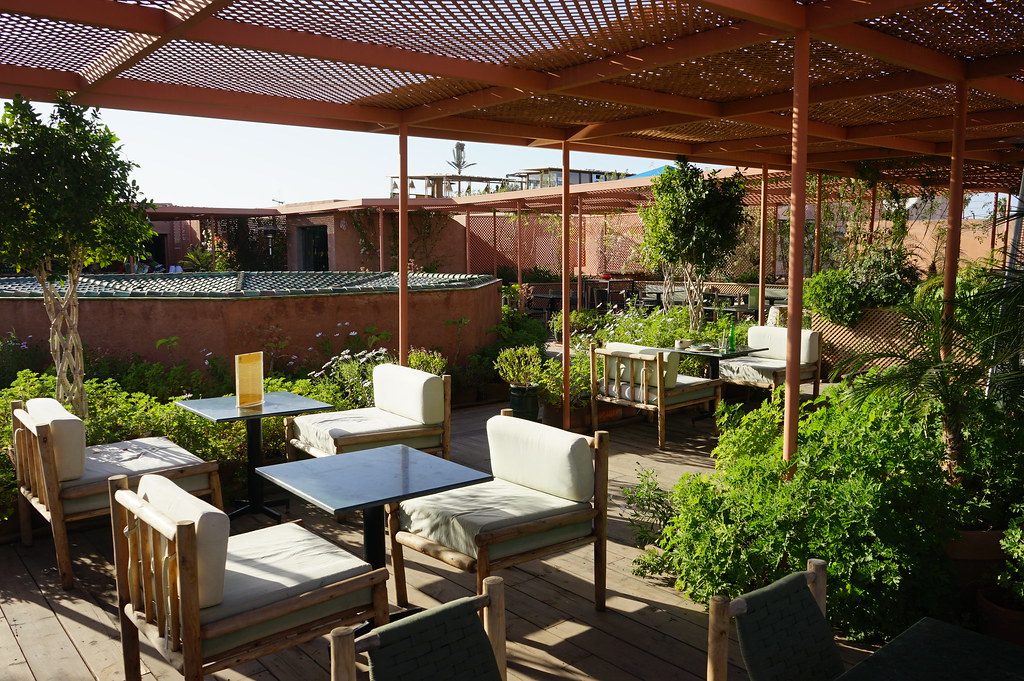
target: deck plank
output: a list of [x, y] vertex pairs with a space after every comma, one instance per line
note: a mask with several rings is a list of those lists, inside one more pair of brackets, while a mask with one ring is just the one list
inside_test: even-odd
[[[668, 444], [664, 450], [656, 449], [657, 427], [641, 419], [610, 425], [609, 494], [608, 611], [598, 613], [593, 606], [593, 551], [588, 547], [500, 571], [507, 588], [509, 678], [513, 681], [643, 681], [656, 678], [692, 680], [704, 678], [707, 617], [702, 608], [683, 598], [666, 580], [632, 575], [632, 562], [639, 553], [625, 518], [623, 488], [635, 484], [641, 467], [656, 471], [663, 485], [671, 485], [683, 472], [709, 472], [715, 466], [709, 456], [715, 440], [710, 421], [692, 422], [686, 413], [675, 413], [668, 421]], [[0, 676], [11, 681], [104, 681], [121, 677], [109, 527], [102, 522], [71, 529], [78, 589], [64, 593], [57, 582], [51, 540], [41, 534], [34, 549], [0, 545], [0, 652], [9, 663], [9, 672]], [[325, 637], [207, 677], [208, 681], [292, 681], [296, 678], [325, 681], [329, 678], [329, 641]], [[410, 601], [426, 608], [473, 592], [476, 578], [414, 551], [405, 551]], [[486, 470], [488, 466], [485, 422], [503, 405], [482, 405], [453, 412], [453, 460]], [[293, 500], [286, 519], [302, 519], [306, 527], [354, 553], [361, 553], [361, 516], [357, 513], [341, 522], [299, 500]], [[144, 643], [143, 665], [145, 681], [177, 681], [181, 676]], [[232, 521], [234, 533], [255, 529], [265, 521], [256, 515]], [[734, 665], [730, 678], [736, 681], [747, 679], [741, 665]]]

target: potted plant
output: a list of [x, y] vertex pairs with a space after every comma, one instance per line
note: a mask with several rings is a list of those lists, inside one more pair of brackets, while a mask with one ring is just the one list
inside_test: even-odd
[[[977, 601], [979, 628], [983, 633], [1010, 641], [1019, 645], [1024, 645], [1024, 515], [1019, 515], [1010, 521], [1000, 544], [1006, 555], [1006, 559], [1001, 572], [996, 576], [996, 585], [982, 588], [978, 592]], [[1024, 511], [1024, 507], [1017, 507], [1018, 512]]]
[[516, 346], [503, 349], [496, 358], [494, 365], [498, 375], [510, 385], [510, 404], [514, 416], [536, 422], [539, 408], [538, 393], [538, 382], [544, 360], [538, 347], [534, 346]]
[[[591, 390], [589, 355], [582, 346], [577, 346], [570, 354], [570, 384], [569, 388], [570, 430], [579, 431], [585, 430], [589, 423], [590, 410], [589, 405]], [[539, 394], [544, 403], [543, 420], [545, 424], [562, 428], [563, 380], [563, 370], [561, 358], [552, 358], [545, 361], [539, 377]]]

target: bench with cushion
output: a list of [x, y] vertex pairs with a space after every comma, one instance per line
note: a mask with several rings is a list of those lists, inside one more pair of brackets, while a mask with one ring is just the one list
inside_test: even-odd
[[318, 457], [397, 444], [403, 444], [419, 450], [441, 454], [447, 460], [450, 455], [450, 409], [451, 389], [450, 378], [394, 364], [381, 364], [373, 369], [374, 407], [304, 415], [285, 419], [286, 455], [293, 461], [300, 451]]
[[[774, 389], [785, 382], [787, 350], [787, 327], [753, 326], [748, 329], [748, 346], [767, 349], [762, 351], [754, 352], [746, 356], [721, 360], [719, 364], [721, 379], [729, 383]], [[800, 383], [814, 382], [813, 395], [819, 395], [821, 368], [821, 341], [819, 332], [803, 329], [801, 333]]]
[[74, 583], [66, 523], [106, 515], [110, 512], [107, 480], [111, 475], [125, 474], [133, 487], [142, 474], [155, 473], [170, 479], [193, 494], [210, 495], [217, 506], [222, 506], [217, 462], [206, 462], [163, 437], [151, 437], [86, 447], [84, 422], [52, 398], [33, 398], [24, 403], [12, 401], [12, 447], [9, 453], [15, 465], [19, 490], [19, 519], [22, 543], [29, 546], [32, 541], [31, 517], [33, 508], [50, 524], [62, 583], [68, 590]]
[[387, 623], [386, 569], [373, 570], [369, 564], [292, 522], [229, 537], [229, 518], [223, 511], [191, 495], [167, 479], [153, 475], [142, 476], [137, 493], [128, 489], [124, 476], [111, 477], [109, 484], [120, 627], [126, 679], [140, 679], [139, 632], [189, 681], [201, 681], [204, 675], [317, 638], [340, 624], [351, 624], [373, 618], [376, 624]]
[[492, 571], [588, 544], [594, 544], [595, 605], [603, 611], [605, 598], [607, 504], [607, 433], [599, 432], [592, 438], [510, 416], [511, 409], [487, 421], [487, 433], [493, 481], [409, 500], [388, 507], [395, 582], [399, 604], [408, 603], [404, 572], [403, 546], [419, 551], [464, 571], [476, 573], [478, 594], [485, 579]]
[[666, 445], [666, 412], [705, 403], [712, 412], [721, 400], [721, 381], [685, 375], [678, 372], [680, 354], [669, 350], [624, 343], [611, 342], [601, 349], [591, 345], [592, 424], [596, 429], [598, 422], [597, 402], [605, 402], [640, 409], [652, 414], [657, 414], [659, 448]]

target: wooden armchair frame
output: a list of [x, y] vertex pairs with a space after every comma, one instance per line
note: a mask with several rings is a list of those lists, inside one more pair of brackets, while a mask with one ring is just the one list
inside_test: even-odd
[[[711, 597], [709, 608], [707, 681], [728, 681], [728, 661], [730, 620], [735, 617], [744, 615], [747, 611], [747, 603], [743, 596], [732, 600], [722, 595]], [[826, 614], [827, 562], [821, 559], [808, 559], [807, 570], [803, 571], [809, 589], [823, 616]]]
[[292, 427], [294, 417], [284, 418], [286, 453], [287, 460], [297, 460], [299, 451], [314, 457], [319, 457], [344, 453], [346, 447], [359, 446], [383, 442], [400, 442], [403, 440], [441, 435], [441, 444], [434, 447], [416, 447], [422, 451], [441, 454], [443, 458], [450, 459], [451, 422], [451, 396], [452, 388], [450, 375], [441, 375], [443, 381], [444, 407], [444, 419], [440, 425], [428, 425], [412, 428], [355, 434], [336, 441], [337, 447], [334, 452], [325, 452], [302, 440], [293, 436]]
[[[608, 453], [608, 432], [599, 430], [593, 437], [584, 436], [593, 453], [594, 471], [594, 492], [590, 509], [571, 512], [516, 524], [476, 535], [477, 555], [468, 555], [416, 534], [400, 530], [398, 504], [388, 505], [388, 524], [398, 605], [405, 605], [409, 603], [404, 570], [403, 546], [430, 556], [463, 571], [476, 574], [477, 593], [482, 593], [484, 581], [494, 571], [590, 544], [594, 544], [594, 568], [595, 608], [600, 611], [605, 610], [607, 557]], [[592, 521], [592, 530], [588, 535], [496, 559], [490, 558], [490, 547], [499, 543], [587, 521]], [[505, 409], [500, 412], [504, 416], [512, 416], [512, 409]]]
[[[482, 625], [490, 642], [492, 651], [502, 679], [507, 679], [506, 642], [506, 627], [504, 585], [502, 578], [495, 576], [489, 576], [483, 582], [482, 594], [470, 598], [481, 612]], [[355, 637], [355, 629], [351, 627], [338, 627], [331, 632], [331, 681], [356, 681], [356, 655], [378, 648], [381, 644], [379, 636], [372, 632], [357, 639]]]
[[[723, 382], [719, 379], [707, 379], [697, 384], [678, 384], [672, 388], [665, 388], [665, 365], [662, 351], [652, 355], [609, 350], [590, 345], [591, 371], [591, 406], [592, 426], [596, 429], [598, 425], [598, 401], [638, 409], [656, 417], [658, 432], [658, 448], [664, 448], [666, 441], [666, 416], [668, 412], [701, 404], [708, 404], [708, 411], [715, 411], [721, 399]], [[671, 399], [708, 388], [714, 388], [714, 395], [665, 404]], [[613, 385], [618, 386], [622, 381], [637, 387], [631, 389], [631, 395], [639, 399], [630, 399], [619, 397], [609, 388]], [[609, 366], [613, 358], [626, 366], [624, 374], [613, 377]], [[642, 362], [643, 366], [639, 376], [634, 375], [637, 362]], [[655, 399], [651, 399], [651, 388], [655, 389]], [[602, 370], [599, 376], [598, 367], [600, 361]], [[656, 377], [652, 385], [651, 376]]]
[[[362, 622], [372, 617], [378, 623], [388, 622], [386, 581], [388, 576], [386, 568], [381, 568], [270, 604], [210, 622], [200, 623], [196, 527], [193, 522], [169, 522], [168, 518], [128, 488], [126, 476], [114, 476], [109, 479], [119, 619], [126, 681], [141, 681], [139, 639], [140, 632], [188, 681], [202, 681], [204, 675], [305, 642], [329, 632], [337, 625]], [[203, 640], [227, 635], [367, 588], [372, 589], [372, 605], [362, 605], [246, 643], [205, 658], [202, 650]]]
[[[49, 424], [37, 422], [29, 415], [21, 401], [12, 401], [12, 444], [8, 454], [15, 468], [19, 494], [18, 516], [21, 542], [26, 546], [32, 545], [32, 514], [33, 508], [50, 525], [62, 584], [65, 589], [73, 588], [74, 581], [67, 527], [68, 522], [104, 516], [110, 513], [110, 507], [68, 513], [64, 507], [65, 502], [107, 493], [107, 480], [99, 480], [84, 484], [62, 485], [58, 478], [56, 457]], [[164, 469], [152, 472], [173, 480], [205, 473], [209, 476], [209, 487], [191, 492], [198, 496], [209, 495], [214, 505], [223, 509], [223, 502], [217, 462], [203, 462], [195, 464]], [[142, 473], [128, 477], [129, 485], [136, 485]]]

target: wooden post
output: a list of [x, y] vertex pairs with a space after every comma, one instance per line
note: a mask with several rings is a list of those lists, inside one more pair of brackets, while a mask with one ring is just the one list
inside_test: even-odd
[[871, 189], [870, 200], [870, 209], [867, 242], [870, 246], [873, 242], [873, 236], [875, 219], [877, 196], [877, 185], [873, 185]]
[[817, 185], [816, 190], [815, 227], [814, 239], [813, 262], [813, 273], [817, 274], [820, 270], [821, 237], [822, 195], [822, 179], [823, 173], [819, 170], [816, 176]]
[[568, 142], [562, 141], [562, 223], [561, 248], [562, 340], [563, 349], [562, 358], [563, 379], [562, 384], [562, 420], [564, 429], [568, 431], [570, 424], [570, 322], [570, 284], [569, 280], [570, 262], [569, 254], [570, 240], [570, 228], [572, 213], [571, 207], [569, 177], [570, 173], [570, 152]]
[[355, 681], [356, 677], [355, 632], [354, 628], [346, 626], [333, 629], [330, 634], [331, 679], [335, 681]]
[[809, 588], [824, 617], [826, 613], [827, 577], [827, 564], [825, 560], [819, 559], [809, 559], [807, 562], [807, 570], [812, 573], [813, 578], [809, 580]]
[[810, 32], [802, 28], [796, 32], [794, 38], [794, 76], [792, 130], [790, 219], [787, 344], [787, 354], [784, 420], [784, 440], [783, 459], [789, 461], [796, 452], [800, 397], [800, 361], [802, 314], [802, 299], [804, 260], [804, 222], [806, 207], [806, 184], [808, 128], [810, 49]]
[[398, 270], [399, 279], [398, 302], [398, 345], [399, 365], [408, 366], [409, 336], [409, 289], [408, 285], [409, 235], [408, 160], [408, 125], [402, 122], [399, 126], [399, 160], [400, 164], [399, 175], [399, 203]]
[[578, 215], [577, 254], [577, 303], [576, 308], [581, 310], [584, 306], [584, 295], [585, 291], [583, 281], [583, 232], [584, 228], [583, 215], [583, 200], [581, 195], [578, 199], [578, 207], [577, 211]]
[[945, 360], [951, 351], [950, 331], [948, 326], [953, 320], [955, 305], [955, 289], [960, 251], [963, 207], [963, 171], [966, 136], [968, 89], [965, 81], [956, 82], [955, 112], [951, 156], [948, 224], [944, 260], [943, 293], [943, 328], [940, 349], [940, 358]]
[[[522, 255], [522, 240], [523, 236], [522, 231], [522, 201], [518, 201], [516, 211], [516, 258], [517, 282], [521, 289], [523, 282]], [[519, 295], [519, 309], [522, 309], [525, 302], [525, 296]]]
[[466, 273], [471, 275], [471, 233], [470, 224], [471, 210], [467, 209], [465, 217], [465, 259]]
[[728, 597], [718, 595], [711, 598], [709, 605], [709, 616], [707, 662], [707, 681], [727, 681], [728, 671], [728, 640], [730, 616]]
[[502, 577], [488, 576], [483, 581], [483, 595], [487, 597], [487, 604], [484, 609], [484, 628], [487, 635], [490, 640], [495, 659], [503, 681], [507, 678], [505, 615], [505, 601]]
[[760, 223], [759, 244], [759, 270], [757, 307], [758, 313], [757, 317], [759, 325], [765, 325], [765, 306], [767, 265], [768, 207], [767, 201], [768, 197], [768, 171], [767, 164], [762, 164], [761, 183]]
[[379, 261], [379, 271], [384, 273], [385, 269], [385, 224], [384, 209], [381, 207], [378, 208], [378, 239]]
[[497, 229], [497, 213], [496, 209], [492, 209], [492, 275], [496, 277], [497, 275], [497, 256], [498, 252]]
[[990, 237], [990, 257], [994, 258], [995, 247], [999, 208], [999, 192], [994, 192], [993, 207], [992, 225]]

